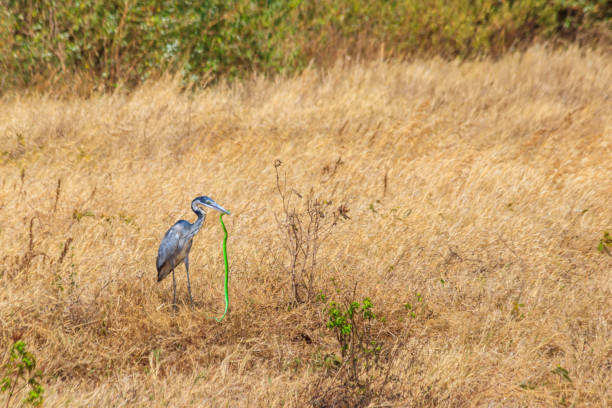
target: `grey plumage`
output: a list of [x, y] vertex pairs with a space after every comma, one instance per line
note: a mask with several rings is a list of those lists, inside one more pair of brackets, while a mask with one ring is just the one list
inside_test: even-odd
[[195, 198], [191, 204], [191, 208], [197, 216], [197, 220], [193, 223], [184, 220], [180, 220], [169, 229], [164, 236], [159, 247], [156, 265], [158, 273], [158, 282], [162, 281], [171, 271], [173, 279], [173, 304], [176, 309], [176, 284], [174, 272], [175, 268], [182, 262], [184, 262], [187, 276], [187, 286], [192, 306], [193, 300], [191, 293], [189, 274], [189, 253], [193, 242], [193, 238], [200, 230], [205, 219], [206, 215], [202, 207], [207, 207], [228, 214], [230, 213], [209, 197], [203, 196]]

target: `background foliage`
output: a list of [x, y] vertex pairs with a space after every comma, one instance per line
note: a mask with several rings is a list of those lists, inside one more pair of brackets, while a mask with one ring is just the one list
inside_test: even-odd
[[531, 43], [535, 39], [563, 39], [608, 43], [612, 8], [606, 0], [482, 0], [436, 1], [400, 0], [391, 1], [341, 0], [306, 1], [298, 0], [109, 0], [83, 0], [67, 2], [52, 0], [2, 0], [0, 11], [0, 85], [4, 88], [78, 79], [87, 84], [101, 84], [105, 86], [133, 85], [166, 71], [181, 71], [186, 82], [207, 81], [221, 76], [232, 77], [248, 72], [289, 73], [299, 70], [313, 60], [318, 63], [334, 61], [340, 55], [365, 56], [382, 53], [387, 56], [430, 55], [469, 57], [487, 54], [498, 55], [510, 49]]

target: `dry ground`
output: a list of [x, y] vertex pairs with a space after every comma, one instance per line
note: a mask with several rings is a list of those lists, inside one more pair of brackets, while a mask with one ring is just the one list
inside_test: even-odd
[[[294, 306], [282, 235], [276, 220], [282, 206], [276, 187], [274, 160], [281, 159], [289, 186], [304, 195], [311, 189], [348, 206], [350, 219], [340, 221], [320, 250], [316, 288], [333, 300], [355, 289], [357, 298], [371, 297], [376, 314], [384, 318], [375, 334], [389, 353], [390, 384], [366, 401], [372, 406], [599, 406], [612, 405], [612, 256], [596, 249], [604, 232], [612, 230], [612, 56], [580, 49], [552, 52], [539, 47], [495, 61], [449, 63], [441, 61], [344, 63], [326, 72], [308, 71], [296, 78], [273, 81], [257, 78], [233, 86], [219, 85], [191, 94], [181, 93], [172, 81], [150, 84], [128, 95], [58, 98], [48, 95], [5, 95], [0, 101], [0, 340], [3, 349], [21, 335], [44, 369], [45, 406], [134, 406], [149, 407], [218, 406], [299, 407], [314, 401], [342, 404], [343, 399], [325, 395], [325, 386], [341, 381], [334, 368], [320, 360], [340, 348], [325, 324], [325, 304], [315, 301]], [[171, 313], [171, 281], [156, 283], [155, 256], [162, 235], [178, 218], [194, 219], [189, 200], [200, 194], [210, 195], [233, 213], [225, 218], [229, 233], [231, 315], [220, 325], [210, 318], [223, 310], [221, 232], [216, 216], [209, 216], [192, 249], [191, 273], [196, 309], [188, 308], [184, 271], [178, 273], [179, 312]]]

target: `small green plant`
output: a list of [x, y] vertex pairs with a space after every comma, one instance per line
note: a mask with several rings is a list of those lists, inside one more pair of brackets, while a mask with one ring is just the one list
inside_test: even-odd
[[612, 245], [612, 236], [609, 232], [605, 231], [603, 234], [603, 236], [599, 241], [598, 247], [597, 248], [599, 252], [605, 252], [609, 255], [612, 255], [611, 254], [609, 246]]
[[378, 336], [384, 324], [384, 319], [375, 315], [373, 301], [366, 296], [361, 302], [355, 300], [355, 289], [351, 296], [346, 296], [343, 302], [331, 301], [326, 305], [326, 328], [333, 332], [339, 345], [339, 350], [325, 354], [320, 353], [317, 359], [319, 367], [324, 367], [326, 376], [321, 377], [317, 387], [317, 391], [311, 401], [312, 405], [317, 407], [332, 406], [346, 406], [365, 407], [377, 396], [387, 393], [387, 387], [393, 380], [390, 375], [392, 364], [390, 353], [394, 352], [386, 348]]
[[417, 317], [417, 313], [419, 314], [423, 314], [424, 309], [425, 305], [424, 307], [423, 297], [421, 293], [416, 293], [415, 296], [415, 300], [417, 300], [413, 303], [408, 302], [403, 304], [404, 309], [408, 312], [410, 317], [412, 318], [416, 318]]
[[559, 376], [565, 380], [569, 382], [572, 382], [571, 378], [569, 376], [569, 371], [566, 369], [560, 366], [558, 366], [551, 372]]
[[412, 311], [413, 307], [410, 303], [405, 303], [404, 306], [404, 308], [408, 311], [411, 318], [416, 318], [416, 314], [413, 310]]
[[5, 407], [9, 408], [11, 400], [14, 396], [25, 388], [29, 386], [29, 391], [22, 404], [28, 404], [34, 406], [40, 406], [43, 401], [43, 394], [44, 390], [39, 381], [42, 377], [41, 371], [36, 369], [36, 362], [35, 358], [31, 353], [27, 351], [25, 342], [18, 340], [12, 345], [8, 351], [9, 357], [7, 362], [3, 364], [1, 373], [0, 386], [0, 392], [7, 395]]
[[372, 332], [372, 326], [377, 317], [374, 313], [372, 299], [365, 297], [362, 302], [352, 301], [346, 305], [330, 302], [327, 310], [328, 318], [326, 327], [333, 331], [340, 346], [343, 366], [348, 366], [346, 382], [363, 387], [369, 388], [370, 375], [366, 375], [372, 366], [377, 364], [382, 350], [382, 345], [374, 336]]

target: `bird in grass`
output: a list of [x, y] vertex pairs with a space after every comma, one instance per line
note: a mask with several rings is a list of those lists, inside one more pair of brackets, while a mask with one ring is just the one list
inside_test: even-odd
[[174, 270], [181, 262], [184, 262], [187, 276], [187, 286], [192, 307], [193, 305], [193, 300], [191, 292], [189, 276], [189, 253], [192, 245], [193, 237], [200, 231], [206, 216], [204, 208], [210, 208], [226, 214], [230, 213], [212, 199], [206, 196], [195, 197], [191, 204], [191, 208], [197, 216], [197, 220], [193, 224], [185, 220], [180, 220], [169, 229], [164, 236], [159, 247], [156, 265], [158, 273], [158, 282], [162, 281], [171, 271], [173, 280], [173, 306], [176, 310], [176, 284]]

